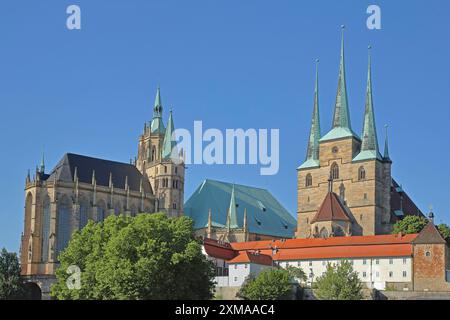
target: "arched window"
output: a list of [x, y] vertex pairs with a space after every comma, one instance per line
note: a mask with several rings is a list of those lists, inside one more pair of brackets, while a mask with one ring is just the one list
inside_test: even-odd
[[328, 238], [329, 235], [327, 229], [324, 227], [323, 227], [320, 232], [319, 235], [320, 238]]
[[57, 243], [56, 256], [58, 256], [60, 252], [66, 248], [70, 239], [71, 235], [71, 206], [72, 204], [68, 196], [64, 195], [58, 200], [57, 217]]
[[337, 237], [345, 236], [345, 234], [343, 230], [340, 226], [334, 226], [333, 229], [333, 234], [336, 238]]
[[156, 159], [156, 150], [154, 145], [152, 148], [151, 159], [151, 161], [155, 161]]
[[361, 166], [360, 168], [359, 166], [358, 173], [358, 180], [365, 180], [366, 178], [366, 174], [365, 170], [363, 166]]
[[41, 261], [44, 262], [48, 262], [49, 254], [49, 248], [50, 226], [50, 220], [51, 222], [50, 213], [50, 199], [47, 195], [43, 202], [42, 221], [41, 228], [42, 240]]
[[101, 200], [97, 202], [97, 222], [100, 222], [104, 220], [105, 219], [106, 205], [104, 201], [102, 200]]
[[305, 180], [305, 187], [309, 187], [312, 186], [312, 176], [311, 174], [307, 174]]
[[116, 201], [114, 207], [114, 212], [117, 217], [122, 211], [121, 203], [120, 201]]
[[136, 216], [138, 211], [135, 205], [132, 205], [130, 209], [131, 216], [134, 217]]
[[89, 203], [87, 199], [83, 197], [80, 201], [80, 209], [79, 224], [79, 228], [80, 230], [86, 225], [88, 221], [89, 207]]
[[330, 174], [332, 179], [335, 180], [339, 179], [339, 167], [336, 162], [334, 162], [331, 167]]
[[25, 206], [25, 213], [24, 230], [25, 240], [26, 238], [24, 245], [23, 244], [24, 249], [22, 252], [22, 257], [23, 259], [27, 259], [27, 251], [29, 242], [31, 237], [29, 237], [31, 232], [31, 214], [33, 201], [33, 197], [31, 193], [32, 192], [29, 192], [26, 197]]

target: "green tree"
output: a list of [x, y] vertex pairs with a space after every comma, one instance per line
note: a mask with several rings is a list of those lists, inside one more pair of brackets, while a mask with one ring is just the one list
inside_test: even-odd
[[[189, 217], [169, 218], [163, 213], [156, 214], [141, 214], [136, 217], [118, 216], [111, 216], [101, 223], [89, 222], [82, 230], [75, 233], [68, 246], [59, 256], [60, 266], [56, 271], [57, 281], [52, 288], [52, 295], [58, 299], [212, 299], [214, 270], [212, 265], [201, 252], [201, 246], [193, 235], [193, 222]], [[72, 265], [79, 266], [81, 273], [80, 289], [69, 289], [67, 282], [73, 275], [67, 274], [67, 268]]]
[[18, 258], [16, 253], [12, 253], [3, 248], [0, 253], [0, 300], [18, 299], [22, 298], [24, 294], [24, 290], [23, 283], [20, 276], [20, 267]]
[[444, 239], [449, 243], [450, 241], [450, 229], [447, 224], [442, 223], [438, 225], [437, 228], [441, 234]]
[[328, 264], [325, 274], [320, 277], [316, 280], [314, 293], [318, 299], [325, 300], [360, 300], [362, 297], [362, 284], [358, 277], [357, 273], [353, 271], [353, 267], [349, 261], [345, 260], [336, 265]]
[[247, 300], [276, 300], [287, 299], [292, 292], [293, 287], [292, 282], [292, 275], [287, 269], [266, 269], [260, 273], [257, 277], [251, 275], [247, 281], [242, 286], [237, 295], [237, 297]]
[[395, 234], [401, 233], [406, 234], [410, 234], [419, 233], [425, 226], [428, 222], [428, 220], [421, 216], [409, 215], [407, 216], [401, 220], [397, 221], [394, 225], [392, 233]]

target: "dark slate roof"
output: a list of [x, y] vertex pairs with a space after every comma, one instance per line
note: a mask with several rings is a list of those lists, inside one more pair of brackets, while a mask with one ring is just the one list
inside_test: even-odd
[[148, 180], [140, 172], [135, 166], [130, 164], [112, 161], [80, 155], [70, 153], [66, 153], [51, 172], [48, 180], [54, 180], [56, 175], [57, 181], [72, 182], [74, 178], [75, 167], [77, 170], [77, 174], [80, 182], [85, 183], [92, 183], [92, 176], [94, 169], [97, 185], [100, 186], [109, 186], [110, 173], [112, 173], [112, 179], [114, 188], [123, 189], [125, 188], [125, 180], [128, 175], [128, 183], [130, 190], [139, 192], [141, 180], [142, 179], [144, 191], [147, 193], [152, 193], [151, 185]]
[[[236, 184], [234, 186], [236, 205], [237, 223], [239, 228], [243, 228], [244, 209], [247, 209], [247, 218], [249, 231], [252, 233], [275, 236], [286, 238], [292, 238], [296, 229], [296, 221], [290, 213], [275, 199], [271, 193], [264, 189]], [[208, 212], [210, 208], [212, 212], [212, 225], [215, 227], [225, 227], [227, 218], [227, 212], [230, 205], [230, 201], [233, 184], [229, 183], [211, 180], [207, 179], [202, 183], [186, 202], [184, 208], [184, 215], [191, 217], [194, 221], [194, 228], [199, 229], [207, 227], [208, 223]]]
[[[394, 179], [392, 179], [391, 198], [390, 200], [391, 210], [394, 215], [400, 218], [409, 215], [415, 215], [425, 217], [421, 211], [412, 200], [408, 195]], [[399, 213], [398, 215], [395, 213]]]

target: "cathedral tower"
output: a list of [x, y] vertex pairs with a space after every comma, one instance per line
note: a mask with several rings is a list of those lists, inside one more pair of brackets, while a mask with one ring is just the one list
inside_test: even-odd
[[[368, 71], [362, 139], [354, 132], [351, 125], [346, 83], [344, 45], [344, 38], [342, 34], [338, 85], [332, 127], [328, 133], [321, 138], [319, 118], [318, 77], [316, 73], [316, 80], [313, 112], [306, 160], [298, 169], [298, 220], [297, 237], [301, 238], [319, 236], [315, 225], [317, 213], [327, 197], [339, 204], [339, 210], [345, 211], [350, 221], [350, 226], [345, 228], [345, 232], [338, 232], [342, 235], [369, 235], [389, 233], [392, 226], [393, 214], [390, 206], [391, 180], [391, 162], [386, 149], [384, 158], [379, 152], [372, 96], [372, 84], [370, 50], [369, 55]], [[324, 229], [322, 234], [333, 235], [334, 231]], [[333, 217], [332, 213], [327, 213], [329, 217]], [[330, 191], [336, 189], [336, 194]], [[334, 195], [338, 196], [339, 200], [335, 199]]]
[[170, 111], [167, 127], [164, 126], [163, 119], [163, 109], [160, 89], [158, 86], [153, 111], [153, 117], [150, 123], [144, 124], [144, 130], [139, 139], [138, 154], [136, 161], [136, 166], [144, 175], [148, 177], [156, 198], [156, 211], [164, 211], [170, 216], [180, 216], [183, 212], [184, 190], [184, 174], [185, 166], [181, 156], [176, 149], [176, 144], [173, 139], [174, 127], [172, 111]]

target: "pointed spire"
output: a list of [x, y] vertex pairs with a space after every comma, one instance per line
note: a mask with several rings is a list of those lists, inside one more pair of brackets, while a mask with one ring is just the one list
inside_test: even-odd
[[314, 95], [314, 101], [312, 117], [311, 122], [310, 134], [307, 152], [307, 156], [306, 160], [312, 159], [313, 160], [319, 160], [319, 141], [321, 137], [320, 128], [319, 106], [318, 87], [318, 69], [319, 59], [316, 59], [316, 75]]
[[235, 196], [235, 187], [233, 183], [230, 199], [230, 202], [228, 211], [227, 224], [227, 228], [229, 229], [234, 228], [238, 228], [237, 219], [236, 201]]
[[160, 87], [158, 86], [155, 99], [153, 111], [153, 117], [150, 126], [151, 133], [160, 133], [160, 134], [164, 133], [165, 128], [162, 119], [162, 113], [163, 109], [161, 99]]
[[31, 181], [30, 169], [27, 170], [26, 180], [26, 184], [30, 183]]
[[365, 112], [362, 136], [362, 142], [361, 151], [373, 151], [376, 158], [379, 151], [377, 135], [376, 130], [374, 110], [373, 104], [372, 91], [371, 68], [371, 57], [370, 53], [371, 47], [370, 45], [368, 48], [368, 72], [366, 92]]
[[162, 158], [165, 159], [171, 158], [172, 154], [176, 157], [178, 156], [178, 153], [175, 149], [173, 153], [172, 153], [172, 149], [176, 148], [176, 141], [172, 140], [174, 131], [174, 125], [173, 120], [172, 111], [170, 111], [166, 131], [165, 129], [165, 134], [163, 142], [162, 153]]
[[155, 108], [160, 107], [162, 107], [160, 91], [160, 87], [159, 84], [157, 88], [157, 92], [156, 94], [154, 106]]
[[333, 121], [333, 128], [339, 127], [346, 128], [351, 130], [351, 124], [349, 112], [348, 100], [346, 87], [345, 66], [344, 41], [344, 32], [345, 26], [343, 25], [341, 26], [342, 30], [341, 47], [339, 72], [338, 85]]
[[129, 186], [128, 185], [128, 176], [125, 177], [125, 182], [124, 189], [127, 190]]
[[385, 138], [384, 153], [384, 157], [383, 155], [384, 160], [386, 160], [390, 161], [389, 151], [388, 140], [388, 126], [386, 123], [385, 128]]
[[73, 181], [76, 182], [78, 181], [78, 170], [76, 166], [74, 169], [74, 174]]
[[113, 184], [113, 179], [112, 172], [110, 172], [109, 177], [109, 188], [112, 188]]
[[92, 175], [92, 183], [91, 181], [92, 185], [94, 185], [96, 184], [95, 170], [93, 170]]
[[43, 151], [42, 154], [42, 155], [40, 167], [39, 170], [40, 168], [39, 172], [42, 174], [46, 173], [45, 172], [45, 155]]
[[211, 208], [209, 208], [208, 213], [208, 219], [207, 232], [207, 236], [210, 237], [211, 237], [212, 227], [212, 212]]
[[312, 114], [311, 125], [308, 144], [306, 159], [304, 163], [298, 169], [306, 168], [315, 167], [319, 165], [319, 141], [321, 137], [320, 123], [319, 110], [318, 83], [318, 69], [319, 59], [316, 59], [316, 75], [314, 95], [313, 112]]

